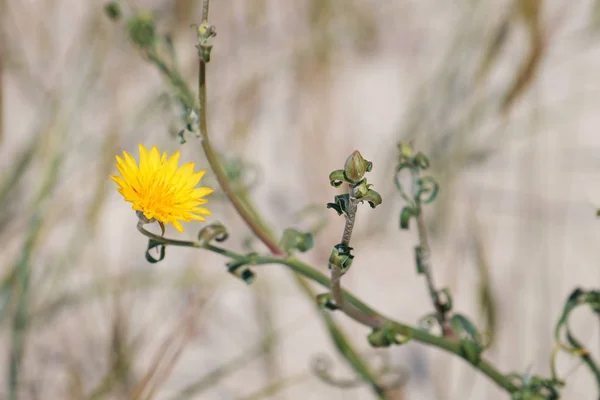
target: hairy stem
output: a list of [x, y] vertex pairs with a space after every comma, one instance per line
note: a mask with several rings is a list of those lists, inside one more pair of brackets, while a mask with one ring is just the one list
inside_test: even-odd
[[[331, 285], [330, 289], [336, 305], [340, 310], [345, 311], [345, 302], [341, 287], [341, 282], [342, 272], [340, 266], [336, 265], [333, 262], [330, 266], [331, 270]], [[357, 206], [356, 200], [352, 196], [352, 185], [349, 184], [350, 202], [345, 219], [345, 224], [344, 229], [340, 243], [345, 246], [349, 246], [355, 221]]]
[[357, 208], [357, 202], [352, 196], [349, 207], [344, 229], [341, 241], [341, 245], [342, 244], [346, 246], [349, 246], [350, 242], [355, 221], [356, 214]]
[[209, 6], [210, 0], [203, 0], [202, 13], [202, 21], [203, 23], [208, 21], [208, 16]]

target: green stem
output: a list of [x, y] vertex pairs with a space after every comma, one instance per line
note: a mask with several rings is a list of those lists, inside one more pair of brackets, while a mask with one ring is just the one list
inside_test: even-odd
[[[459, 343], [448, 338], [433, 335], [424, 330], [412, 327], [390, 319], [379, 313], [346, 290], [341, 289], [347, 306], [344, 311], [347, 316], [364, 325], [374, 328], [379, 328], [386, 324], [392, 326], [395, 333], [412, 339], [422, 343], [434, 346], [456, 355], [468, 361]], [[276, 256], [259, 256], [253, 258], [254, 265], [280, 264], [288, 267], [294, 272], [314, 281], [326, 288], [331, 288], [331, 282], [329, 278], [315, 268], [291, 256], [287, 256], [283, 258]], [[168, 245], [175, 245], [189, 247], [202, 248], [217, 253], [234, 260], [241, 260], [247, 256], [210, 244], [203, 246], [196, 242], [180, 241], [161, 237], [145, 230], [141, 223], [137, 225], [141, 233], [152, 239]], [[501, 387], [510, 392], [516, 391], [515, 385], [505, 376], [484, 359], [481, 359], [473, 366], [494, 381]]]
[[419, 246], [421, 250], [421, 256], [422, 270], [431, 299], [438, 316], [444, 336], [454, 337], [454, 332], [448, 320], [448, 313], [441, 302], [440, 297], [434, 283], [432, 272], [431, 259], [431, 252], [424, 217], [421, 201], [418, 194], [417, 183], [420, 178], [418, 168], [412, 168], [412, 175], [413, 193], [415, 196], [415, 203], [417, 212], [416, 219], [419, 242]]
[[[207, 126], [207, 98], [206, 75], [206, 62], [199, 53], [198, 88], [198, 105], [199, 127], [203, 150], [221, 188], [240, 216], [258, 239], [264, 243], [274, 256], [256, 256], [253, 260], [256, 265], [267, 264], [281, 264], [287, 266], [293, 271], [322, 285], [327, 288], [331, 288], [331, 280], [316, 269], [291, 256], [285, 256], [285, 252], [279, 247], [276, 241], [261, 222], [257, 214], [250, 210], [242, 200], [235, 194], [211, 144]], [[467, 359], [459, 343], [448, 338], [435, 336], [427, 332], [389, 319], [380, 314], [351, 294], [339, 286], [341, 304], [346, 305], [342, 311], [351, 318], [367, 326], [374, 328], [379, 328], [384, 324], [391, 325], [397, 334], [409, 337], [417, 341], [437, 347], [457, 355], [463, 359]], [[174, 245], [207, 249], [232, 259], [242, 259], [247, 257], [210, 244], [202, 246], [197, 242], [182, 241], [166, 239], [145, 230], [140, 224], [138, 228], [142, 233], [152, 239], [168, 245]], [[513, 392], [517, 389], [507, 378], [486, 361], [481, 359], [473, 366], [509, 392]], [[162, 71], [170, 77], [174, 86], [179, 86], [179, 80], [177, 75], [173, 75], [173, 71], [163, 65]], [[203, 0], [203, 9], [202, 13], [203, 25], [208, 23], [208, 0]], [[353, 227], [347, 225], [348, 237], [348, 241]], [[207, 46], [202, 42], [198, 47]]]
[[[467, 357], [463, 352], [459, 342], [443, 337], [433, 335], [424, 330], [413, 327], [390, 319], [379, 313], [346, 290], [342, 289], [345, 300], [363, 315], [369, 316], [367, 321], [358, 320], [351, 314], [346, 315], [368, 326], [375, 328], [381, 327], [385, 323], [390, 324], [398, 335], [405, 336], [422, 343], [434, 346], [456, 355], [468, 361]], [[328, 289], [331, 283], [328, 277], [313, 267], [291, 256], [283, 258], [266, 256], [257, 256], [254, 261], [256, 265], [277, 264], [285, 265], [295, 272], [318, 283]], [[472, 365], [481, 372], [507, 391], [513, 393], [517, 388], [513, 383], [486, 360], [480, 359], [477, 363]], [[218, 253], [236, 259], [245, 256], [229, 251], [211, 246], [206, 248], [212, 251], [216, 248]]]
[[142, 226], [146, 224], [140, 220], [137, 225], [137, 229], [144, 235], [151, 239], [163, 244], [167, 245], [171, 245], [185, 247], [191, 247], [199, 248], [203, 247], [198, 242], [177, 240], [165, 238], [148, 231]]
[[[207, 127], [207, 103], [206, 99], [207, 95], [206, 80], [206, 63], [199, 55], [199, 95], [198, 93], [199, 105], [200, 132], [202, 139], [202, 146], [207, 159], [214, 173], [221, 188], [240, 216], [256, 237], [260, 239], [274, 255], [281, 256], [285, 254], [278, 246], [276, 242], [270, 237], [256, 220], [249, 211], [235, 194], [230, 184], [226, 174], [221, 165], [216, 154], [211, 145]], [[205, 0], [206, 9], [209, 1]]]

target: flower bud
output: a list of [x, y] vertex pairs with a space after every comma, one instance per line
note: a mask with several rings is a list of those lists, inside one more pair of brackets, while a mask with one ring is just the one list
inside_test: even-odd
[[413, 154], [413, 150], [410, 144], [409, 144], [405, 142], [401, 142], [398, 144], [399, 158], [399, 163], [402, 164], [407, 162], [412, 158]]
[[150, 13], [146, 12], [142, 12], [136, 17], [128, 21], [128, 25], [129, 35], [132, 41], [138, 46], [142, 48], [149, 48], [153, 46], [156, 40], [155, 23]]
[[356, 150], [348, 157], [345, 164], [344, 171], [346, 178], [352, 185], [358, 182], [364, 177], [365, 173], [372, 169], [372, 163], [368, 161], [363, 158], [359, 151]]

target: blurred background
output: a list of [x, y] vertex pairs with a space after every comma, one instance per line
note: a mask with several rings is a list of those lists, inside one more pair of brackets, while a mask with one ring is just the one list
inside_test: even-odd
[[[567, 296], [575, 287], [594, 288], [600, 284], [597, 208], [600, 196], [596, 183], [600, 177], [600, 45], [600, 1], [516, 0], [479, 1], [376, 0], [213, 0], [209, 20], [217, 29], [208, 75], [209, 131], [232, 176], [247, 190], [274, 230], [323, 224], [312, 251], [301, 257], [325, 271], [331, 247], [339, 241], [344, 221], [324, 205], [338, 192], [329, 186], [328, 175], [356, 148], [375, 165], [368, 179], [383, 196], [383, 204], [375, 210], [361, 206], [352, 243], [357, 258], [342, 284], [381, 312], [412, 325], [432, 310], [423, 277], [416, 274], [413, 258], [416, 231], [399, 231], [398, 218], [403, 202], [392, 184], [399, 140], [408, 140], [431, 157], [433, 175], [442, 186], [438, 199], [426, 208], [436, 283], [454, 293], [455, 309], [467, 315], [494, 340], [486, 355], [503, 373], [515, 371], [549, 376], [554, 326]], [[138, 142], [171, 153], [181, 148], [183, 160], [207, 166], [199, 141], [190, 134], [182, 147], [176, 135], [184, 125], [173, 102], [171, 88], [128, 38], [125, 21], [110, 21], [101, 1], [57, 0], [0, 0], [0, 356], [0, 399], [16, 388], [20, 399], [375, 399], [368, 385], [331, 386], [314, 374], [315, 359], [328, 358], [330, 375], [350, 383], [357, 378], [335, 348], [318, 310], [283, 266], [256, 267], [257, 279], [250, 287], [226, 272], [223, 258], [204, 251], [169, 247], [164, 261], [149, 265], [144, 256], [148, 240], [136, 231], [136, 216], [108, 176], [116, 172], [114, 156], [125, 150], [137, 156]], [[366, 340], [368, 329], [334, 313], [335, 320], [368, 362], [386, 364], [397, 384], [390, 399], [508, 399], [495, 384], [452, 355], [413, 342], [386, 350], [371, 349]], [[200, 0], [123, 1], [124, 19], [141, 10], [152, 12], [160, 34], [171, 33], [178, 66], [191, 88], [196, 88], [197, 63], [193, 23], [200, 23]], [[230, 230], [229, 248], [264, 251], [218, 191], [210, 197], [211, 221], [222, 221]], [[559, 356], [558, 370], [567, 380], [563, 399], [597, 399], [593, 377], [576, 357]], [[578, 310], [571, 325], [596, 356], [600, 347], [597, 322], [590, 312]], [[183, 237], [170, 227], [168, 237], [193, 239], [201, 223], [188, 223]], [[209, 170], [202, 183], [218, 187]]]

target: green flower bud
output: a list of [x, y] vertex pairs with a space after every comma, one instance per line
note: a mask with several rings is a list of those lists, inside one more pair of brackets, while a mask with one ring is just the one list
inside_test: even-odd
[[156, 38], [155, 23], [150, 13], [146, 12], [142, 12], [136, 17], [129, 20], [128, 25], [129, 35], [132, 41], [141, 48], [148, 48], [154, 45]]
[[348, 181], [353, 184], [357, 183], [364, 177], [365, 173], [370, 171], [372, 168], [372, 163], [368, 161], [363, 158], [359, 151], [356, 150], [347, 158], [344, 169], [345, 176]]
[[401, 142], [398, 144], [399, 156], [399, 163], [401, 164], [407, 162], [412, 158], [413, 154], [413, 150], [410, 144], [409, 144], [405, 142]]

